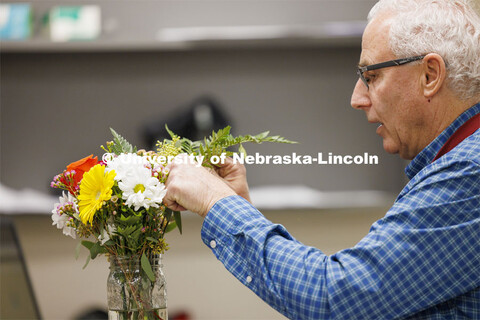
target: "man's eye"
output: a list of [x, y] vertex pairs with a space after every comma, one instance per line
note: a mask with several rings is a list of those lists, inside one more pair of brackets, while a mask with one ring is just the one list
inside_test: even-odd
[[365, 76], [364, 77], [368, 84], [369, 83], [375, 78], [375, 75], [373, 74], [365, 74]]

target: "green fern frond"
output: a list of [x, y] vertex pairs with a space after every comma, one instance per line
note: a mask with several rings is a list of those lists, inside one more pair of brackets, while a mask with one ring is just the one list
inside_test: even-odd
[[111, 148], [113, 152], [117, 155], [119, 155], [123, 153], [131, 153], [136, 152], [136, 148], [135, 148], [124, 138], [120, 135], [112, 128], [110, 128], [112, 134], [114, 138], [114, 143]]
[[[224, 153], [228, 156], [232, 156], [235, 152], [227, 149], [233, 146], [239, 145], [238, 152], [246, 154], [243, 144], [249, 142], [259, 144], [265, 142], [288, 143], [288, 144], [297, 143], [280, 136], [269, 136], [269, 130], [255, 135], [247, 135], [234, 137], [231, 133], [231, 126], [226, 127], [217, 131], [213, 131], [209, 137], [205, 137], [202, 141], [192, 141], [186, 138], [181, 138], [166, 127], [166, 130], [172, 138], [172, 140], [177, 140], [177, 145], [183, 153], [205, 156], [203, 166], [211, 167], [209, 160], [213, 156], [219, 156]], [[162, 145], [162, 143], [158, 141], [158, 145]]]

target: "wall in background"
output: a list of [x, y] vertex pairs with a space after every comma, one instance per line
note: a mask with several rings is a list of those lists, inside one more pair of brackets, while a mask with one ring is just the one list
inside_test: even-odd
[[384, 152], [380, 138], [375, 133], [375, 125], [368, 124], [363, 113], [349, 107], [351, 92], [357, 79], [354, 71], [359, 57], [359, 48], [340, 48], [266, 49], [244, 50], [208, 50], [173, 52], [6, 53], [1, 55], [1, 182], [13, 188], [29, 187], [48, 192], [50, 179], [68, 163], [92, 153], [103, 154], [99, 146], [110, 138], [109, 127], [113, 127], [139, 147], [145, 147], [141, 134], [143, 126], [153, 120], [162, 122], [198, 96], [209, 94], [217, 98], [231, 118], [236, 134], [257, 133], [266, 129], [301, 143], [296, 145], [279, 145], [247, 146], [247, 151], [265, 154], [307, 154], [314, 155], [318, 152], [340, 154], [377, 154], [380, 160], [379, 165], [332, 165], [328, 166], [282, 165], [250, 165], [248, 178], [252, 186], [271, 184], [303, 184], [323, 190], [348, 190], [375, 189], [396, 192], [402, 187], [402, 161]]

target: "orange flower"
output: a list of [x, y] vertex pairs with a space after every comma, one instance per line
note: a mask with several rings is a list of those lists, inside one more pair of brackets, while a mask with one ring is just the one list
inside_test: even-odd
[[74, 181], [74, 187], [78, 186], [79, 183], [82, 179], [85, 172], [87, 172], [94, 166], [98, 163], [97, 157], [93, 158], [93, 154], [91, 155], [86, 157], [70, 164], [67, 167], [67, 171], [75, 170]]

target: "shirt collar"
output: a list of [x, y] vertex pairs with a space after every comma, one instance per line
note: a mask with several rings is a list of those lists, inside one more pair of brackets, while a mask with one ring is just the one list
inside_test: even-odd
[[457, 118], [438, 136], [426, 147], [414, 158], [406, 168], [405, 172], [408, 178], [411, 179], [420, 171], [425, 167], [432, 162], [435, 157], [442, 147], [455, 132], [461, 126], [472, 117], [479, 113], [480, 113], [480, 103], [478, 103], [472, 107], [468, 109], [464, 112]]

